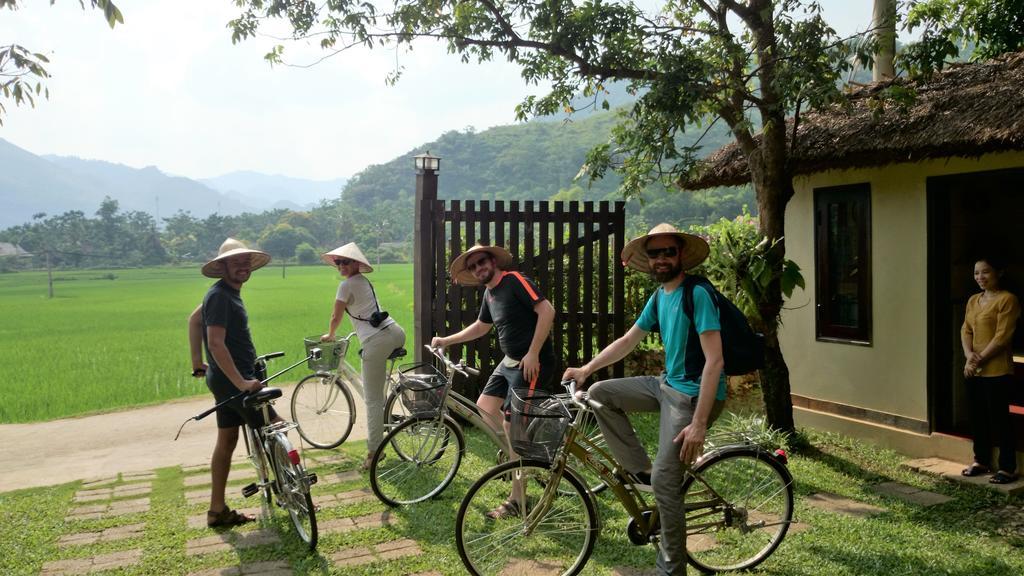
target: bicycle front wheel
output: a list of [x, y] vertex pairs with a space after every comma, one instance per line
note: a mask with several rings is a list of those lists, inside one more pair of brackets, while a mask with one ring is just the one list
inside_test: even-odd
[[274, 460], [279, 488], [278, 504], [287, 511], [299, 537], [311, 550], [315, 550], [318, 539], [318, 531], [315, 510], [310, 493], [307, 473], [299, 460], [299, 456], [292, 448], [286, 437], [279, 435], [273, 440]]
[[291, 403], [291, 418], [297, 425], [300, 436], [311, 445], [317, 448], [327, 449], [336, 447], [346, 440], [352, 429], [356, 416], [354, 402], [350, 392], [341, 380], [328, 373], [316, 373], [303, 378], [296, 386], [292, 394]]
[[[575, 474], [565, 473], [558, 479], [559, 485], [555, 491], [545, 491], [552, 480], [552, 472], [544, 462], [530, 460], [509, 462], [490, 469], [471, 487], [462, 502], [456, 520], [456, 540], [459, 554], [467, 570], [475, 576], [488, 576], [504, 574], [546, 574], [568, 576], [580, 573], [591, 555], [599, 532], [596, 509], [590, 494]], [[501, 519], [492, 519], [486, 515], [509, 499], [512, 484], [509, 479], [523, 483], [525, 495], [524, 510]]]
[[460, 427], [449, 416], [442, 419], [408, 419], [389, 432], [375, 452], [370, 467], [370, 481], [373, 492], [381, 501], [391, 506], [411, 504], [426, 500], [439, 494], [452, 482], [459, 468], [465, 448], [465, 441]]
[[689, 475], [683, 484], [683, 496], [686, 509], [686, 546], [689, 562], [700, 571], [707, 573], [751, 569], [767, 559], [781, 543], [792, 520], [793, 508], [793, 479], [786, 466], [766, 451], [753, 448], [741, 448], [722, 452], [699, 464], [695, 470], [697, 476]]
[[[570, 454], [568, 462], [572, 469], [576, 471], [584, 481], [588, 490], [593, 494], [598, 494], [607, 488], [607, 486], [597, 473], [578, 459], [575, 455]], [[592, 412], [585, 417], [580, 428], [579, 433], [594, 442], [596, 446], [606, 451], [610, 451], [605, 441], [601, 430]]]

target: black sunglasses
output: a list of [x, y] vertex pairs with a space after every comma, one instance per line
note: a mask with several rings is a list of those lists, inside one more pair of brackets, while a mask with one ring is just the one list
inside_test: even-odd
[[467, 270], [471, 272], [475, 271], [475, 269], [481, 265], [486, 260], [490, 259], [490, 256], [484, 256], [471, 263], [467, 263]]
[[646, 254], [649, 259], [654, 260], [661, 256], [672, 258], [676, 257], [678, 253], [678, 248], [675, 246], [668, 246], [670, 247], [647, 249]]
[[340, 259], [335, 259], [334, 262], [336, 266], [341, 265], [346, 265], [346, 266], [352, 263], [352, 260], [344, 259], [338, 258]]

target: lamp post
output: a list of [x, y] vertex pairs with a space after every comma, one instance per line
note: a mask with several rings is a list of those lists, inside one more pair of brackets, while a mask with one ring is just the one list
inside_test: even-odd
[[425, 209], [425, 203], [437, 200], [437, 172], [439, 171], [440, 157], [432, 156], [428, 151], [413, 157], [416, 174], [416, 186], [414, 236], [414, 347], [416, 362], [424, 362], [424, 344], [428, 344], [432, 336], [432, 327], [429, 315], [431, 308], [430, 276], [431, 266], [431, 257], [434, 251], [432, 227], [429, 221], [432, 212]]

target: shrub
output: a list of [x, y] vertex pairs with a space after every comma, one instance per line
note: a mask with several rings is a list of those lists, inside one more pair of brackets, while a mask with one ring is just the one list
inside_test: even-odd
[[711, 249], [708, 259], [694, 271], [709, 278], [721, 292], [736, 304], [756, 327], [765, 324], [758, 303], [763, 301], [768, 287], [775, 280], [781, 280], [783, 293], [788, 299], [797, 286], [804, 288], [805, 284], [799, 266], [791, 260], [785, 259], [778, 265], [773, 264], [773, 254], [779, 242], [770, 242], [758, 232], [757, 220], [744, 206], [742, 214], [731, 220], [724, 218], [711, 225], [692, 227], [690, 231], [707, 239]]
[[297, 259], [300, 264], [313, 264], [319, 261], [319, 254], [317, 250], [312, 247], [309, 243], [303, 242], [296, 247], [295, 252]]

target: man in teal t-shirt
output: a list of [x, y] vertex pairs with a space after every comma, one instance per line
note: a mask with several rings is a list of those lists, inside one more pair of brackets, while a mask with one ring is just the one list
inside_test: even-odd
[[[661, 285], [648, 301], [640, 316], [626, 334], [609, 345], [582, 367], [567, 369], [562, 380], [573, 379], [581, 386], [592, 373], [625, 357], [652, 331], [660, 331], [665, 351], [665, 372], [659, 376], [642, 376], [600, 381], [590, 387], [590, 398], [602, 406], [594, 412], [607, 444], [627, 475], [626, 479], [640, 490], [653, 490], [661, 519], [661, 549], [657, 561], [659, 574], [675, 576], [686, 574], [685, 517], [680, 491], [685, 470], [701, 453], [707, 429], [721, 411], [725, 398], [725, 380], [718, 310], [708, 292], [699, 284], [693, 288], [693, 332], [690, 319], [682, 310], [685, 272], [701, 263], [709, 253], [708, 244], [700, 237], [679, 232], [670, 224], [658, 224], [648, 234], [632, 240], [622, 251], [623, 264], [641, 272], [650, 272]], [[629, 421], [628, 412], [660, 412], [658, 452], [652, 464]], [[687, 342], [695, 333], [699, 338], [705, 361], [699, 377], [687, 378], [684, 367]]]

